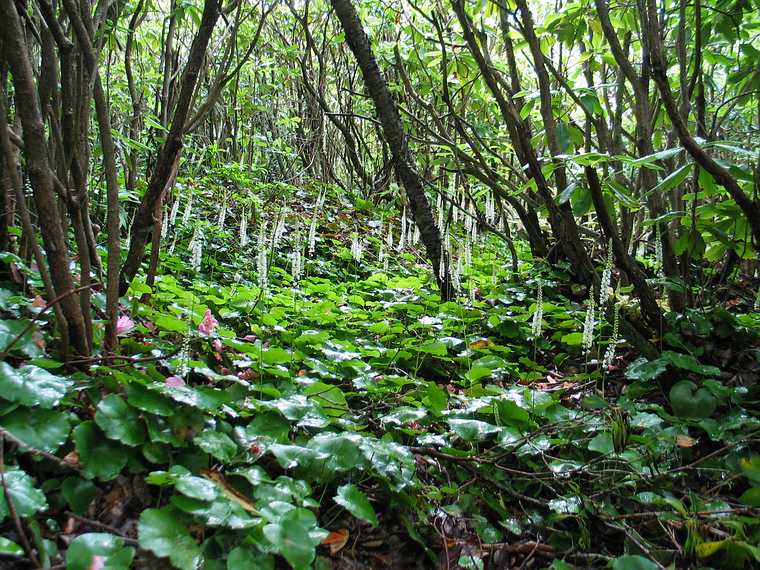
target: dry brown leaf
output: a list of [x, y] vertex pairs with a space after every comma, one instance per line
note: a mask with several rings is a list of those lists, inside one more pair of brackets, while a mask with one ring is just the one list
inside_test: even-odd
[[472, 349], [481, 349], [486, 348], [492, 345], [491, 341], [488, 339], [480, 339], [470, 343], [469, 348]]
[[201, 473], [204, 477], [216, 483], [220, 488], [225, 497], [240, 504], [243, 509], [252, 514], [258, 515], [259, 513], [252, 502], [244, 495], [231, 486], [222, 473], [210, 470], [202, 470]]
[[344, 548], [349, 538], [349, 529], [343, 528], [336, 531], [330, 532], [326, 538], [322, 542], [323, 545], [329, 546], [330, 551], [330, 555], [334, 555]]
[[694, 446], [697, 442], [697, 440], [689, 436], [680, 434], [675, 437], [676, 445], [683, 448], [690, 448]]

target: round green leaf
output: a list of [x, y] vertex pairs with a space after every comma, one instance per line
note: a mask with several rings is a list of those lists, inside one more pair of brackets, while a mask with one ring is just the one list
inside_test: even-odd
[[282, 516], [278, 523], [264, 526], [264, 534], [277, 550], [295, 570], [308, 569], [315, 557], [315, 548], [316, 544], [309, 532], [317, 528], [316, 518], [312, 512], [302, 508], [297, 508], [289, 511]]
[[181, 523], [173, 509], [163, 508], [165, 509], [148, 509], [141, 514], [138, 525], [139, 544], [143, 548], [152, 552], [160, 557], [169, 557], [173, 566], [181, 570], [195, 570], [201, 568], [203, 563], [203, 557], [199, 548], [185, 526]]
[[33, 448], [52, 453], [67, 441], [70, 430], [69, 422], [65, 414], [57, 411], [40, 409], [32, 411], [28, 409], [18, 409], [0, 419], [0, 424], [17, 438]]
[[72, 382], [64, 377], [56, 376], [41, 368], [31, 365], [13, 369], [7, 362], [1, 362], [0, 367], [0, 383], [3, 387], [2, 397], [7, 400], [30, 406], [39, 406], [43, 408], [53, 408], [61, 401]]
[[0, 553], [5, 554], [16, 556], [23, 556], [24, 554], [23, 548], [19, 545], [12, 541], [3, 537], [0, 537]]
[[102, 399], [98, 405], [95, 420], [97, 424], [109, 438], [130, 446], [141, 445], [145, 440], [146, 431], [137, 411], [126, 403], [119, 395], [111, 394]]
[[717, 400], [707, 389], [703, 388], [698, 389], [695, 383], [687, 380], [683, 380], [676, 383], [670, 390], [670, 399], [671, 405], [676, 415], [685, 418], [703, 418], [710, 417], [714, 412], [717, 406]]
[[107, 533], [88, 533], [79, 536], [72, 541], [67, 552], [67, 570], [91, 570], [99, 561], [102, 565], [96, 567], [105, 570], [126, 570], [130, 567], [135, 552], [134, 548], [124, 546], [124, 538]]
[[338, 488], [338, 492], [334, 500], [356, 517], [370, 523], [374, 527], [378, 527], [378, 520], [374, 510], [367, 497], [362, 491], [352, 484], [347, 484]]
[[220, 461], [225, 462], [230, 462], [237, 452], [237, 446], [231, 438], [223, 433], [215, 431], [205, 431], [194, 439], [194, 443], [204, 451], [208, 453]]
[[[48, 507], [47, 501], [43, 492], [35, 487], [32, 477], [22, 470], [16, 469], [14, 470], [5, 472], [4, 476], [7, 489], [17, 513], [21, 517], [28, 517]], [[0, 485], [0, 521], [4, 520], [9, 514], [8, 507], [8, 503], [5, 497], [5, 489]]]
[[95, 497], [97, 493], [97, 488], [91, 481], [77, 477], [69, 477], [64, 480], [61, 486], [61, 492], [64, 498], [73, 512], [80, 514], [84, 514]]
[[188, 497], [204, 501], [211, 501], [215, 499], [218, 493], [217, 487], [213, 482], [203, 478], [191, 475], [180, 475], [175, 484], [176, 490]]
[[234, 570], [245, 569], [248, 570], [274, 570], [274, 559], [271, 555], [262, 553], [248, 546], [241, 546], [233, 549], [229, 554], [227, 561], [227, 570]]
[[106, 438], [92, 421], [85, 421], [74, 429], [74, 438], [76, 450], [83, 468], [83, 476], [90, 478], [98, 478], [105, 481], [116, 478], [127, 463], [127, 455], [124, 448], [117, 443]]

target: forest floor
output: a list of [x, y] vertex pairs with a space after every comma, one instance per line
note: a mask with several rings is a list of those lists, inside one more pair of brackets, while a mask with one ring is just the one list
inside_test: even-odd
[[[6, 516], [0, 550], [15, 568], [33, 567], [21, 546], [23, 533], [35, 546], [42, 567], [95, 568], [308, 568], [563, 568], [612, 567], [618, 570], [676, 567], [742, 568], [760, 563], [760, 426], [758, 398], [760, 318], [751, 295], [728, 291], [722, 300], [667, 323], [668, 334], [657, 340], [662, 356], [647, 362], [616, 338], [613, 324], [592, 318], [592, 348], [583, 350], [587, 292], [568, 287], [569, 275], [545, 270], [521, 251], [519, 274], [511, 274], [508, 253], [487, 238], [474, 247], [460, 298], [443, 303], [414, 246], [376, 256], [385, 236], [368, 214], [362, 217], [363, 252], [358, 260], [354, 220], [336, 215], [320, 221], [319, 236], [297, 284], [291, 275], [292, 251], [307, 244], [290, 234], [267, 260], [266, 292], [251, 268], [259, 247], [241, 248], [233, 230], [207, 234], [201, 271], [189, 271], [183, 255], [166, 255], [154, 287], [135, 281], [122, 309], [121, 347], [128, 360], [98, 361], [86, 372], [65, 373], [45, 345], [49, 328], [43, 319], [16, 344], [1, 372], [8, 386], [0, 418], [6, 439], [19, 444], [6, 458], [7, 481], [24, 533]], [[40, 310], [27, 296], [6, 289], [2, 296], [7, 339]], [[616, 301], [626, 303], [625, 289], [616, 292]]]

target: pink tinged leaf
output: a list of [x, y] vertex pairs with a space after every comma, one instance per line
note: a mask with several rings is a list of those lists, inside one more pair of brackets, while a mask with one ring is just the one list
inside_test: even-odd
[[46, 303], [43, 298], [39, 295], [37, 295], [33, 300], [31, 305], [33, 308], [37, 308], [41, 309], [45, 307]]
[[104, 570], [106, 561], [105, 557], [99, 555], [95, 555], [92, 559], [90, 566], [89, 565], [88, 570]]
[[127, 334], [133, 329], [135, 325], [134, 321], [127, 316], [123, 315], [118, 318], [116, 328], [117, 335]]
[[249, 334], [243, 337], [243, 339], [244, 341], [251, 342], [255, 341], [257, 338], [258, 337], [254, 334]]
[[214, 317], [210, 309], [207, 309], [201, 322], [198, 327], [199, 332], [203, 335], [208, 336], [212, 335], [215, 329], [218, 324], [218, 322]]
[[184, 380], [180, 377], [175, 375], [166, 378], [165, 383], [166, 387], [177, 387], [184, 386], [185, 384]]

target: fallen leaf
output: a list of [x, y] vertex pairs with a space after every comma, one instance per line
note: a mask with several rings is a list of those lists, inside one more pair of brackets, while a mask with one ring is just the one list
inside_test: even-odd
[[243, 509], [252, 514], [258, 515], [259, 513], [252, 502], [244, 495], [235, 489], [226, 479], [223, 474], [216, 471], [208, 470], [202, 470], [201, 473], [204, 477], [216, 483], [220, 488], [225, 497], [240, 504]]
[[480, 340], [473, 341], [469, 346], [470, 349], [481, 349], [486, 348], [492, 345], [491, 341], [488, 339], [478, 339]]
[[697, 440], [689, 436], [678, 434], [675, 439], [677, 446], [684, 448], [690, 448], [694, 446], [697, 442]]
[[345, 527], [336, 531], [330, 532], [326, 538], [322, 542], [323, 545], [329, 546], [330, 551], [330, 555], [334, 555], [344, 548], [347, 543], [349, 536], [349, 531]]

